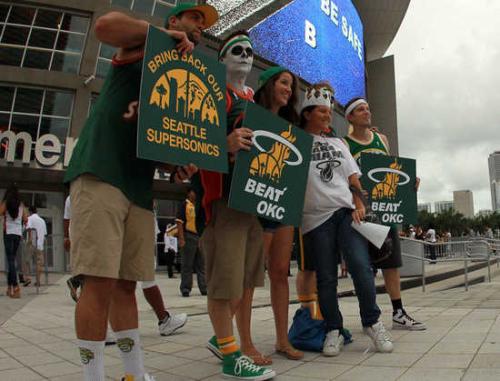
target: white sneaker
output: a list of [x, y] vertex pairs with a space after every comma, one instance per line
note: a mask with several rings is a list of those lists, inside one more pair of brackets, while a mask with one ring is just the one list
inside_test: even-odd
[[370, 327], [364, 327], [363, 330], [371, 339], [377, 351], [383, 353], [388, 353], [392, 352], [393, 348], [392, 338], [389, 334], [381, 321], [380, 321]]
[[156, 379], [152, 376], [150, 376], [150, 375], [146, 373], [146, 375], [145, 373], [143, 378], [145, 379], [142, 381], [156, 381]]
[[332, 330], [327, 333], [323, 346], [323, 355], [329, 357], [338, 356], [344, 344], [344, 337], [341, 335], [339, 330]]
[[159, 331], [161, 336], [168, 336], [185, 325], [187, 321], [187, 313], [180, 313], [182, 314], [171, 315], [163, 320], [163, 321], [159, 323]]
[[402, 330], [419, 331], [426, 330], [426, 327], [424, 323], [415, 320], [407, 314], [405, 310], [398, 309], [396, 313], [393, 314], [393, 323], [392, 328]]

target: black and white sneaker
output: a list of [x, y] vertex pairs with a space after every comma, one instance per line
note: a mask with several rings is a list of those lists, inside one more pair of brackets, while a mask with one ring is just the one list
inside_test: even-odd
[[393, 313], [393, 324], [392, 328], [402, 330], [419, 331], [426, 330], [426, 327], [424, 323], [415, 320], [407, 314], [405, 310], [399, 309]]

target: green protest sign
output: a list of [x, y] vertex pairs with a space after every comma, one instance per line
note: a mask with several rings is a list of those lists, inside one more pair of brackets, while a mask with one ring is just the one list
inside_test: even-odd
[[181, 56], [176, 49], [176, 41], [157, 28], [150, 26], [147, 39], [143, 64], [139, 111], [137, 147], [137, 157], [162, 162], [183, 165], [192, 163], [201, 168], [221, 172], [227, 172], [225, 90], [225, 67], [215, 60], [195, 50], [192, 54]]
[[379, 216], [383, 224], [413, 224], [417, 223], [417, 196], [415, 188], [416, 176], [416, 161], [412, 159], [376, 154], [362, 153], [360, 158], [362, 175], [361, 180], [362, 187], [368, 192], [368, 199], [371, 210]]
[[237, 155], [233, 173], [229, 202], [229, 207], [253, 214], [267, 219], [277, 221], [287, 225], [299, 226], [301, 221], [306, 186], [312, 145], [312, 137], [300, 129], [267, 110], [248, 101], [242, 125], [253, 130], [253, 145], [250, 151], [239, 151]]

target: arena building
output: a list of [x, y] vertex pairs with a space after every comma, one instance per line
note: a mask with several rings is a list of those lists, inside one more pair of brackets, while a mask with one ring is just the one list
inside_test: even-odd
[[[156, 25], [162, 25], [169, 8], [183, 1], [177, 0], [34, 0], [30, 1], [0, 1], [0, 197], [10, 183], [15, 182], [21, 188], [24, 205], [36, 205], [40, 215], [46, 220], [49, 234], [46, 246], [48, 269], [52, 271], [67, 271], [68, 261], [63, 249], [63, 217], [64, 201], [68, 191], [62, 183], [63, 175], [82, 127], [103, 84], [103, 80], [110, 65], [114, 49], [98, 41], [92, 31], [97, 17], [111, 10], [118, 10], [146, 20]], [[305, 15], [315, 23], [295, 32], [303, 33], [301, 42], [301, 62], [313, 62], [320, 67], [341, 67], [346, 70], [353, 66], [340, 53], [333, 63], [325, 59], [325, 49], [332, 49], [332, 44], [320, 40], [321, 35], [312, 32], [338, 27], [356, 64], [356, 82], [345, 72], [336, 88], [338, 94], [345, 97], [352, 92], [367, 96], [371, 104], [374, 122], [389, 138], [393, 152], [398, 153], [394, 64], [393, 56], [383, 57], [398, 30], [409, 4], [409, 0], [307, 0], [308, 4], [315, 4]], [[249, 29], [256, 40], [256, 50], [261, 56], [256, 59], [255, 68], [249, 83], [255, 87], [259, 71], [272, 64], [270, 58], [281, 45], [277, 43], [274, 48], [265, 47], [266, 35], [261, 33], [261, 25], [274, 25], [274, 16], [282, 21], [294, 21], [294, 9], [302, 7], [301, 0], [288, 1], [252, 0], [212, 0], [206, 2], [216, 6], [222, 17], [218, 24], [209, 31], [200, 49], [214, 55], [220, 38], [231, 31], [244, 28]], [[155, 182], [158, 221], [162, 231], [176, 213], [178, 201], [183, 198], [185, 187], [170, 184], [166, 173], [157, 172]], [[333, 124], [338, 134], [343, 135], [347, 129], [340, 102]], [[314, 78], [305, 69], [308, 64], [301, 64], [296, 69], [306, 83]], [[0, 269], [6, 267], [2, 236], [0, 240]], [[287, 59], [283, 53], [276, 61]], [[160, 269], [164, 262], [159, 255]], [[278, 36], [288, 33], [284, 28]]]

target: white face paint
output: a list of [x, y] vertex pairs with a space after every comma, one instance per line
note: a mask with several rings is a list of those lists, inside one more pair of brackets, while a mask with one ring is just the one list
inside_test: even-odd
[[226, 66], [228, 72], [246, 76], [250, 72], [253, 62], [253, 49], [251, 44], [247, 41], [240, 41], [230, 47], [225, 54], [225, 55], [221, 60]]

